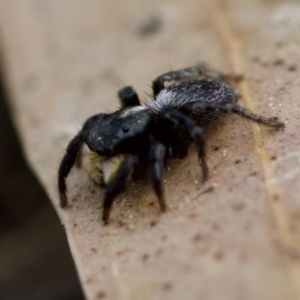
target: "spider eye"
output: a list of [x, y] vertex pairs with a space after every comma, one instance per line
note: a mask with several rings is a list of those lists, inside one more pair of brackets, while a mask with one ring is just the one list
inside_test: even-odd
[[123, 126], [122, 128], [123, 132], [127, 133], [129, 131], [129, 127], [127, 126]]

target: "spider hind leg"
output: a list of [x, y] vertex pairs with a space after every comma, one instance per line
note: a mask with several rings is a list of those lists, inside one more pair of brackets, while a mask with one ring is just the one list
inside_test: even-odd
[[239, 81], [242, 79], [242, 75], [229, 74], [225, 74], [205, 68], [206, 67], [202, 65], [198, 65], [200, 66], [195, 66], [165, 73], [157, 77], [152, 83], [152, 87], [154, 98], [159, 94], [159, 92], [165, 88], [165, 82], [185, 80], [194, 79], [200, 77], [217, 81]]
[[165, 114], [165, 117], [173, 122], [177, 125], [182, 126], [186, 129], [188, 133], [196, 145], [198, 149], [198, 158], [201, 163], [202, 171], [203, 181], [207, 181], [209, 170], [208, 172], [208, 167], [206, 163], [206, 161], [204, 133], [201, 127], [197, 126], [195, 122], [184, 114], [177, 111], [170, 111]]
[[282, 122], [276, 117], [272, 117], [268, 118], [254, 113], [250, 111], [235, 104], [226, 104], [226, 105], [203, 103], [194, 103], [191, 108], [192, 110], [197, 111], [202, 113], [207, 112], [215, 111], [216, 112], [229, 113], [233, 113], [250, 120], [255, 122], [259, 124], [262, 124], [267, 126], [271, 126], [278, 129], [286, 127], [284, 126], [286, 125]]

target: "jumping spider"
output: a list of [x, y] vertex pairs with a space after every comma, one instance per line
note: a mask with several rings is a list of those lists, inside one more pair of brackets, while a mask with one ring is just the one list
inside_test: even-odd
[[[131, 178], [136, 178], [149, 169], [153, 188], [157, 196], [161, 211], [166, 211], [166, 205], [164, 200], [162, 183], [164, 164], [167, 158], [171, 157], [182, 158], [187, 155], [188, 147], [192, 141], [197, 145], [199, 160], [201, 164], [203, 182], [208, 178], [208, 169], [205, 158], [205, 142], [203, 128], [226, 113], [233, 113], [258, 123], [282, 129], [285, 125], [275, 117], [268, 118], [253, 113], [235, 104], [240, 96], [232, 87], [222, 82], [234, 78], [207, 69], [203, 67], [192, 67], [185, 69], [166, 73], [158, 77], [152, 82], [153, 98], [146, 101], [145, 106], [141, 105], [138, 95], [132, 87], [127, 86], [120, 90], [118, 94], [121, 104], [121, 108], [113, 113], [103, 113], [90, 117], [84, 124], [82, 129], [70, 142], [60, 166], [58, 176], [58, 185], [60, 193], [60, 204], [62, 208], [68, 205], [65, 180], [79, 155], [82, 143], [86, 143], [91, 151], [88, 167], [89, 177], [98, 185], [106, 185], [107, 187], [104, 198], [102, 220], [107, 224], [111, 207], [114, 199], [125, 189], [126, 182]], [[174, 82], [170, 85], [165, 87], [165, 82]]]

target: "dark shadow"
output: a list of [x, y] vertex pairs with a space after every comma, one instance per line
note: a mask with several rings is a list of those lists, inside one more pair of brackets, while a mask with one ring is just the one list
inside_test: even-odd
[[5, 89], [3, 73], [0, 72], [0, 163], [0, 254], [0, 299], [7, 300], [70, 299], [84, 299], [66, 239], [64, 230], [47, 196], [26, 163], [21, 148], [11, 117], [8, 96]]

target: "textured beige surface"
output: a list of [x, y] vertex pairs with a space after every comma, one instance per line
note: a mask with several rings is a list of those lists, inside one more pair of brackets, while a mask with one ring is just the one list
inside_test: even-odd
[[[14, 115], [27, 157], [52, 200], [65, 227], [84, 290], [88, 299], [220, 299], [224, 300], [257, 299], [300, 299], [299, 226], [300, 211], [299, 188], [300, 170], [299, 113], [300, 5], [298, 1], [209, 0], [197, 1], [146, 1], [130, 0], [118, 1], [0, 0], [0, 23], [1, 41], [8, 86], [11, 92]], [[134, 85], [143, 99], [150, 91], [149, 84], [154, 77], [166, 71], [192, 65], [200, 61], [220, 71], [244, 73], [245, 79], [238, 88], [245, 106], [267, 116], [278, 116], [287, 123], [284, 131], [274, 132], [236, 117], [226, 118], [208, 132], [207, 144], [210, 179], [203, 186], [194, 147], [186, 159], [168, 162], [165, 180], [165, 191], [168, 208], [167, 214], [160, 214], [155, 197], [148, 182], [133, 183], [114, 203], [109, 226], [103, 226], [101, 220], [103, 191], [97, 189], [89, 183], [84, 169], [73, 169], [68, 179], [70, 207], [63, 211], [58, 207], [58, 194], [56, 188], [56, 173], [66, 145], [87, 117], [97, 112], [117, 108], [116, 91], [125, 84]], [[151, 24], [155, 32], [146, 34]], [[202, 193], [211, 187], [210, 192]]]

